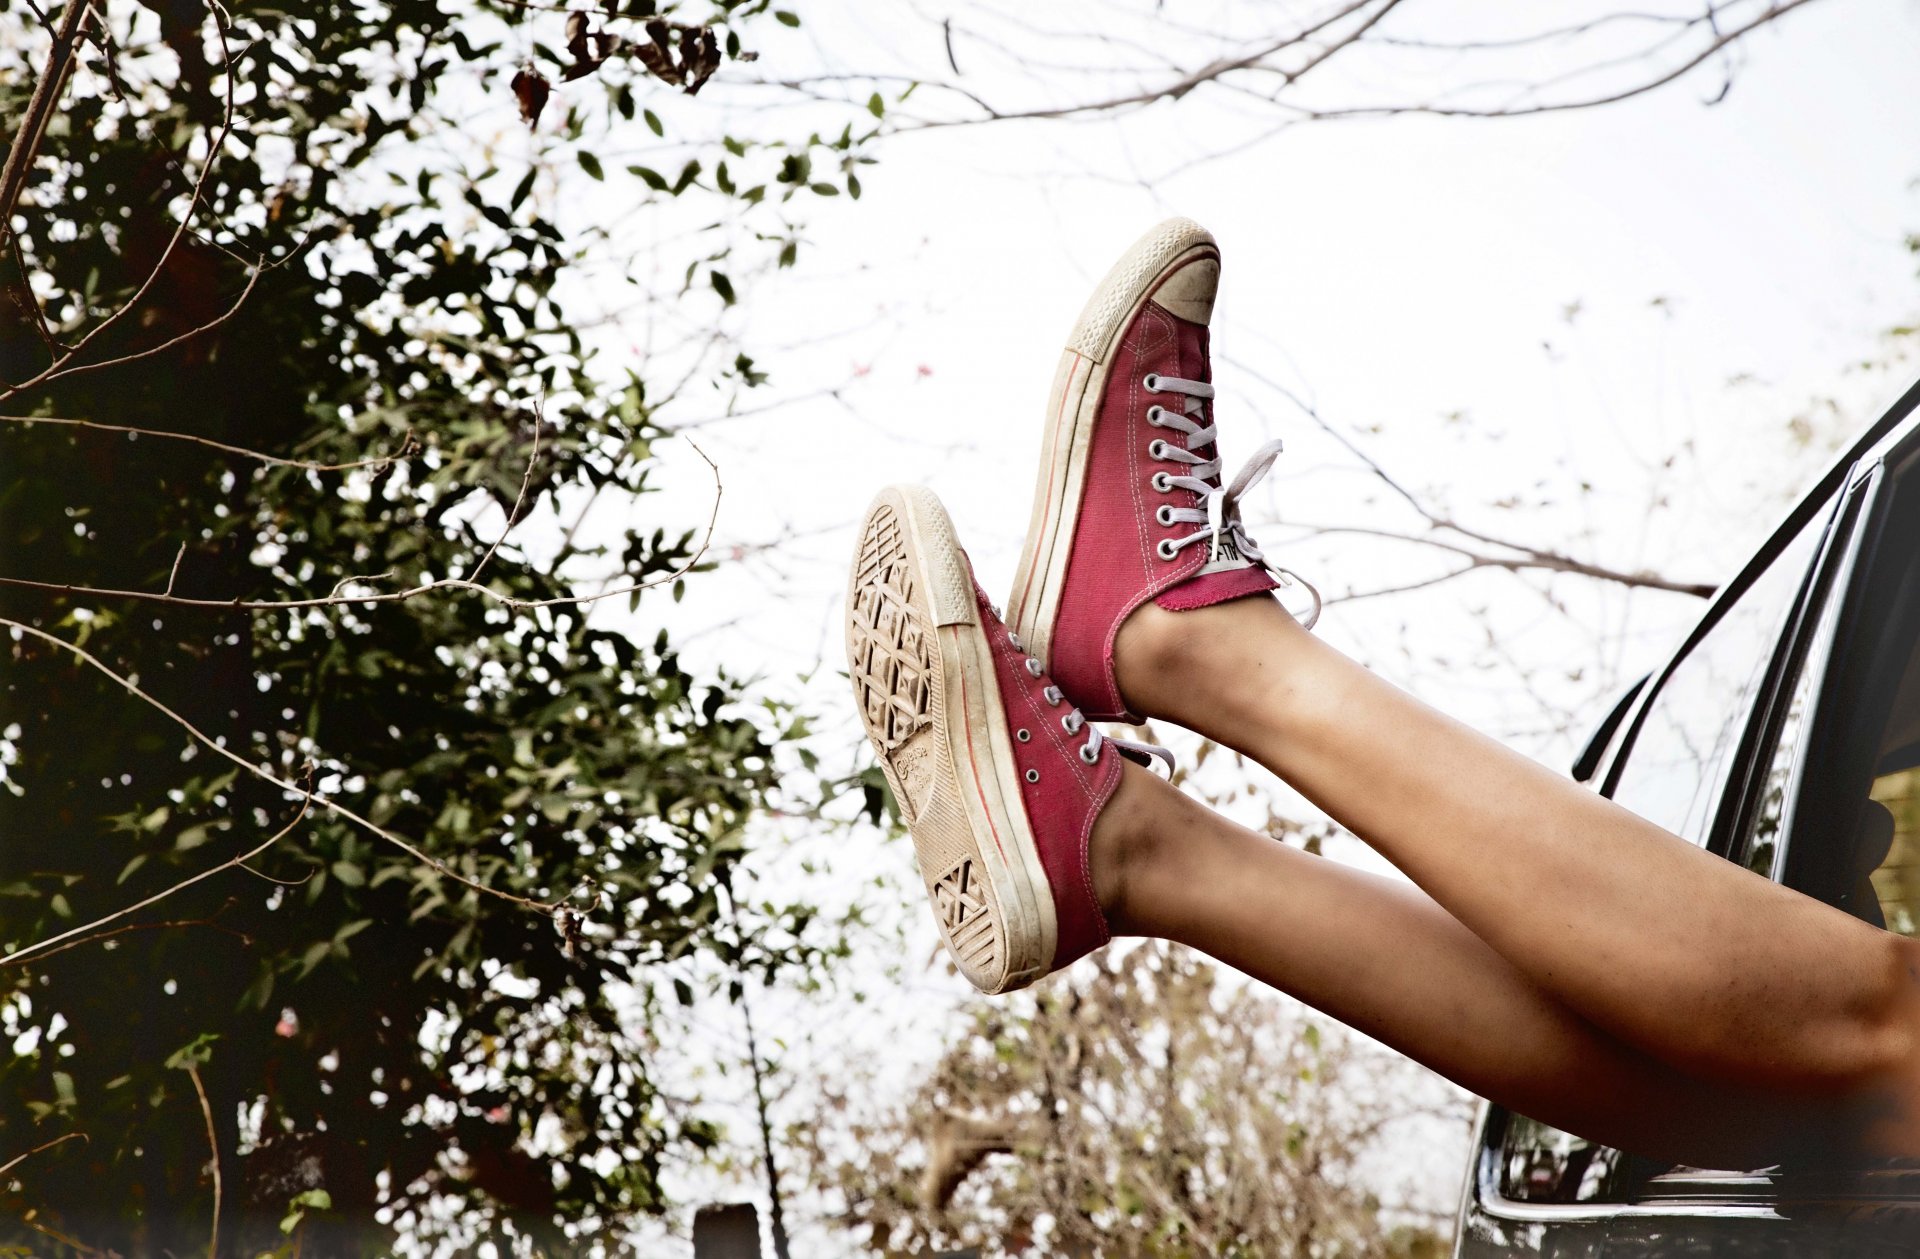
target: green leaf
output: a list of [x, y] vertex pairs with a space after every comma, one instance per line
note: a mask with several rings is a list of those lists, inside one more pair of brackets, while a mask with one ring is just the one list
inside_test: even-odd
[[604, 173], [600, 163], [596, 156], [590, 152], [582, 151], [577, 156], [577, 163], [586, 174], [597, 181], [604, 181]]
[[300, 965], [295, 976], [296, 980], [305, 978], [332, 949], [332, 940], [323, 940], [314, 943], [303, 953]]
[[876, 118], [884, 117], [885, 106], [881, 93], [877, 92], [872, 93], [867, 104], [868, 111]]
[[651, 109], [644, 109], [643, 116], [645, 123], [656, 136], [664, 136], [664, 129], [660, 119]]
[[181, 1070], [205, 1065], [210, 1059], [212, 1046], [222, 1037], [216, 1033], [202, 1033], [167, 1057], [164, 1064], [168, 1069]]
[[628, 173], [640, 178], [651, 188], [656, 191], [666, 191], [669, 186], [667, 181], [655, 171], [647, 167], [636, 165], [630, 165], [626, 168]]
[[773, 15], [780, 23], [789, 27], [797, 27], [801, 24], [799, 16], [791, 11], [776, 10]]
[[724, 303], [732, 306], [736, 300], [735, 292], [730, 278], [722, 272], [712, 270], [710, 277], [712, 287], [721, 297]]
[[116, 885], [121, 885], [146, 862], [148, 858], [147, 854], [142, 853], [136, 855], [127, 862], [116, 880]]
[[359, 865], [343, 860], [333, 862], [330, 868], [332, 875], [344, 886], [356, 888], [364, 886], [366, 879], [363, 869]]

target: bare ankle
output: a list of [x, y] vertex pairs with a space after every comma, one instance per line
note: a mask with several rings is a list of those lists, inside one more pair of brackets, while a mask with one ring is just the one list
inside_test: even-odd
[[1191, 684], [1198, 658], [1198, 641], [1202, 628], [1194, 612], [1169, 612], [1151, 601], [1136, 609], [1123, 623], [1114, 643], [1114, 677], [1130, 711], [1148, 717], [1177, 719], [1177, 700], [1181, 686]]
[[1159, 812], [1154, 797], [1167, 786], [1155, 780], [1150, 771], [1129, 763], [1125, 766], [1121, 782], [1096, 821], [1089, 843], [1089, 868], [1095, 895], [1114, 936], [1147, 934], [1140, 925], [1139, 906], [1133, 901], [1143, 880], [1141, 876], [1159, 857], [1162, 828], [1154, 819]]

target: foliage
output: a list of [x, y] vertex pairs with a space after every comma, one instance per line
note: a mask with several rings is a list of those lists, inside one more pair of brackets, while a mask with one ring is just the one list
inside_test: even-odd
[[[1074, 1256], [1429, 1255], [1444, 1250], [1436, 1233], [1384, 1219], [1359, 1170], [1367, 1156], [1433, 1093], [1418, 1067], [1361, 1050], [1347, 1035], [1300, 1017], [1262, 991], [1226, 980], [1210, 962], [1175, 945], [1115, 948], [1045, 984], [1029, 1004], [984, 1005], [911, 1098], [898, 1107], [875, 1110], [859, 1101], [860, 1087], [842, 1088], [833, 1113], [792, 1136], [807, 1151], [812, 1181], [841, 1200], [842, 1217], [880, 1254], [908, 1254], [973, 1245]], [[1455, 1119], [1459, 1103], [1435, 1093], [1433, 1107]]]
[[[153, 592], [155, 599], [0, 585], [0, 615], [86, 649], [246, 762], [354, 810], [431, 861], [228, 762], [116, 682], [41, 638], [11, 630], [0, 707], [0, 946], [9, 953], [130, 905], [298, 823], [246, 873], [232, 868], [66, 948], [0, 967], [0, 1026], [17, 1050], [0, 1064], [0, 1158], [68, 1131], [85, 1133], [0, 1178], [2, 1243], [152, 1256], [204, 1248], [224, 1170], [223, 1251], [252, 1254], [293, 1240], [315, 1254], [389, 1249], [397, 1233], [424, 1247], [586, 1253], [621, 1248], [622, 1221], [660, 1206], [662, 1160], [712, 1145], [713, 1121], [655, 1087], [648, 1056], [675, 1018], [654, 992], [692, 993], [682, 975], [816, 968], [829, 947], [804, 904], [733, 906], [729, 886], [746, 818], [776, 790], [772, 748], [786, 721], [731, 677], [690, 675], [665, 632], [616, 633], [569, 599], [630, 585], [634, 624], [703, 568], [703, 522], [645, 510], [661, 474], [648, 368], [609, 374], [565, 306], [568, 274], [607, 258], [614, 233], [565, 234], [535, 184], [558, 167], [605, 179], [588, 137], [663, 134], [653, 100], [694, 90], [774, 14], [764, 0], [716, 0], [661, 19], [635, 2], [578, 21], [520, 4], [455, 15], [435, 2], [382, 4], [103, 6], [12, 222], [0, 331], [1, 412], [136, 427], [145, 434], [0, 423], [0, 576], [69, 586]], [[689, 320], [718, 320], [746, 265], [790, 263], [795, 239], [780, 204], [826, 188], [825, 152], [851, 177], [857, 141], [723, 141], [665, 176], [636, 166], [635, 199], [700, 201], [711, 222], [752, 224], [753, 258], [710, 247], [669, 294]], [[0, 4], [0, 115], [21, 118], [47, 46], [35, 5]], [[632, 527], [612, 542], [577, 522], [596, 498], [629, 501]], [[758, 382], [745, 355], [687, 370], [731, 389]], [[206, 1144], [182, 1050], [208, 1088], [217, 1148]], [[547, 85], [546, 119], [530, 129], [515, 98], [533, 78]], [[392, 595], [455, 577], [484, 586]]]

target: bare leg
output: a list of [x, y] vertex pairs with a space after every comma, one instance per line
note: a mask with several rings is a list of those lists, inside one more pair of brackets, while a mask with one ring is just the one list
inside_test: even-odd
[[[1116, 657], [1120, 684], [1135, 710], [1174, 721], [1256, 758], [1393, 861], [1450, 914], [1534, 984], [1607, 1034], [1684, 1070], [1812, 1096], [1838, 1097], [1897, 1079], [1909, 1089], [1920, 1072], [1914, 945], [1712, 856], [1434, 711], [1307, 634], [1269, 599], [1245, 599], [1197, 611], [1169, 613], [1147, 604], [1121, 628]], [[1235, 964], [1272, 973], [1244, 940]], [[1403, 952], [1391, 935], [1373, 948]]]
[[1095, 887], [1116, 930], [1185, 942], [1383, 1041], [1480, 1095], [1604, 1143], [1700, 1165], [1759, 1165], [1773, 1160], [1794, 1140], [1808, 1137], [1808, 1107], [1705, 1084], [1607, 1036], [1551, 996], [1418, 889], [1302, 852], [1240, 827], [1131, 765], [1121, 788], [1094, 830]]

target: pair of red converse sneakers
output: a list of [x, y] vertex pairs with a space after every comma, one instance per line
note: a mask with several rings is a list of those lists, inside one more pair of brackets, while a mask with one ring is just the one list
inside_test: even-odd
[[1121, 781], [1120, 757], [1166, 753], [1104, 737], [1092, 721], [1133, 721], [1113, 675], [1114, 640], [1127, 616], [1149, 599], [1171, 610], [1193, 609], [1290, 585], [1299, 579], [1269, 564], [1241, 524], [1239, 499], [1280, 453], [1278, 441], [1261, 448], [1232, 482], [1224, 484], [1211, 406], [1208, 327], [1219, 277], [1218, 247], [1198, 224], [1176, 218], [1136, 242], [1096, 290], [1066, 346], [1049, 401], [1033, 515], [1009, 606], [1011, 628], [981, 591], [941, 502], [923, 487], [891, 487], [876, 498], [860, 530], [847, 600], [850, 675], [863, 720], [913, 840], [941, 932], [962, 974], [985, 992], [1021, 987], [1106, 943], [1110, 934], [1094, 890], [1087, 854], [1093, 824]]

